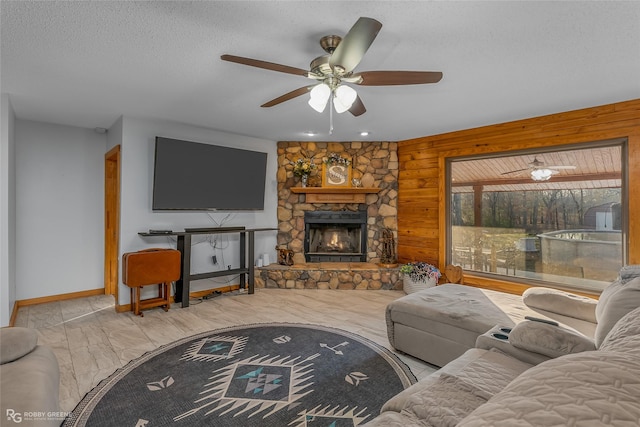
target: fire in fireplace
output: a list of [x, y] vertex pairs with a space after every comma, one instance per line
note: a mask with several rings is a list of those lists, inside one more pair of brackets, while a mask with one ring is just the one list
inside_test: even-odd
[[366, 256], [367, 220], [366, 211], [314, 211], [305, 213], [305, 238], [304, 242], [305, 258], [307, 262], [366, 262]]

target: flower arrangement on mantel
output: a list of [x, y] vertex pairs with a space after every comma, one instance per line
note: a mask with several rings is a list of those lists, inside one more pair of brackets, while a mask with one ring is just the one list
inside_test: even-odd
[[305, 158], [301, 158], [294, 162], [293, 163], [293, 171], [294, 175], [301, 177], [301, 183], [302, 187], [307, 187], [309, 175], [317, 168], [317, 164], [313, 163], [311, 159]]
[[301, 158], [294, 162], [293, 163], [293, 171], [294, 175], [302, 177], [305, 176], [309, 176], [317, 167], [317, 165], [307, 158]]
[[420, 262], [410, 262], [405, 264], [400, 267], [400, 273], [407, 275], [415, 282], [424, 283], [428, 281], [432, 281], [437, 283], [441, 276], [440, 270], [436, 267], [428, 263], [418, 261]]
[[351, 164], [351, 160], [342, 157], [338, 154], [334, 152], [333, 152], [328, 155], [330, 156], [323, 158], [323, 162], [328, 165], [342, 165], [347, 166]]

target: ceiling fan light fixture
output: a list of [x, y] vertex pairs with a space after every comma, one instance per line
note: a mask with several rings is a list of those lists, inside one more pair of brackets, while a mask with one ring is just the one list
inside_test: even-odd
[[344, 85], [339, 85], [335, 90], [335, 94], [333, 100], [335, 109], [337, 113], [342, 113], [349, 110], [355, 101], [357, 97], [357, 92], [352, 88], [348, 86]]
[[549, 169], [543, 168], [539, 169], [535, 169], [531, 171], [531, 178], [535, 181], [546, 181], [550, 179], [553, 174], [553, 171]]
[[315, 110], [320, 113], [324, 111], [328, 100], [331, 95], [331, 90], [328, 85], [324, 83], [320, 83], [314, 87], [310, 92], [310, 98], [308, 104]]

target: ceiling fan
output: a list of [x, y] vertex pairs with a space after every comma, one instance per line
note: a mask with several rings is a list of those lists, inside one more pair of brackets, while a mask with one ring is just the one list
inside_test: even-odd
[[521, 172], [530, 170], [531, 178], [535, 181], [546, 181], [550, 179], [552, 175], [559, 173], [559, 170], [569, 170], [576, 169], [576, 166], [568, 165], [561, 165], [545, 166], [544, 162], [534, 157], [534, 160], [527, 165], [530, 165], [526, 168], [514, 170], [502, 173], [501, 175], [507, 175]]
[[348, 111], [355, 116], [359, 116], [367, 111], [357, 92], [348, 84], [368, 86], [405, 85], [435, 83], [441, 80], [442, 72], [420, 71], [372, 71], [354, 72], [355, 67], [359, 64], [382, 27], [381, 23], [372, 18], [360, 17], [343, 38], [335, 35], [324, 36], [320, 41], [320, 46], [328, 53], [315, 59], [311, 62], [309, 71], [302, 69], [265, 61], [225, 54], [221, 56], [222, 60], [265, 69], [301, 76], [315, 80], [314, 84], [296, 89], [265, 103], [260, 107], [271, 107], [305, 94], [310, 93], [309, 105], [319, 112], [323, 112], [330, 98], [337, 113]]

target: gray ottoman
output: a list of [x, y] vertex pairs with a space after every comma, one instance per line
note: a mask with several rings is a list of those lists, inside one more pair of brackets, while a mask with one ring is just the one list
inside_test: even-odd
[[452, 360], [460, 356], [467, 350], [475, 347], [476, 338], [496, 325], [511, 326], [523, 320], [526, 315], [542, 317], [525, 306], [520, 296], [455, 284], [445, 284], [407, 295], [389, 304], [386, 309], [387, 331], [390, 343], [397, 350], [437, 366], [443, 366]]

